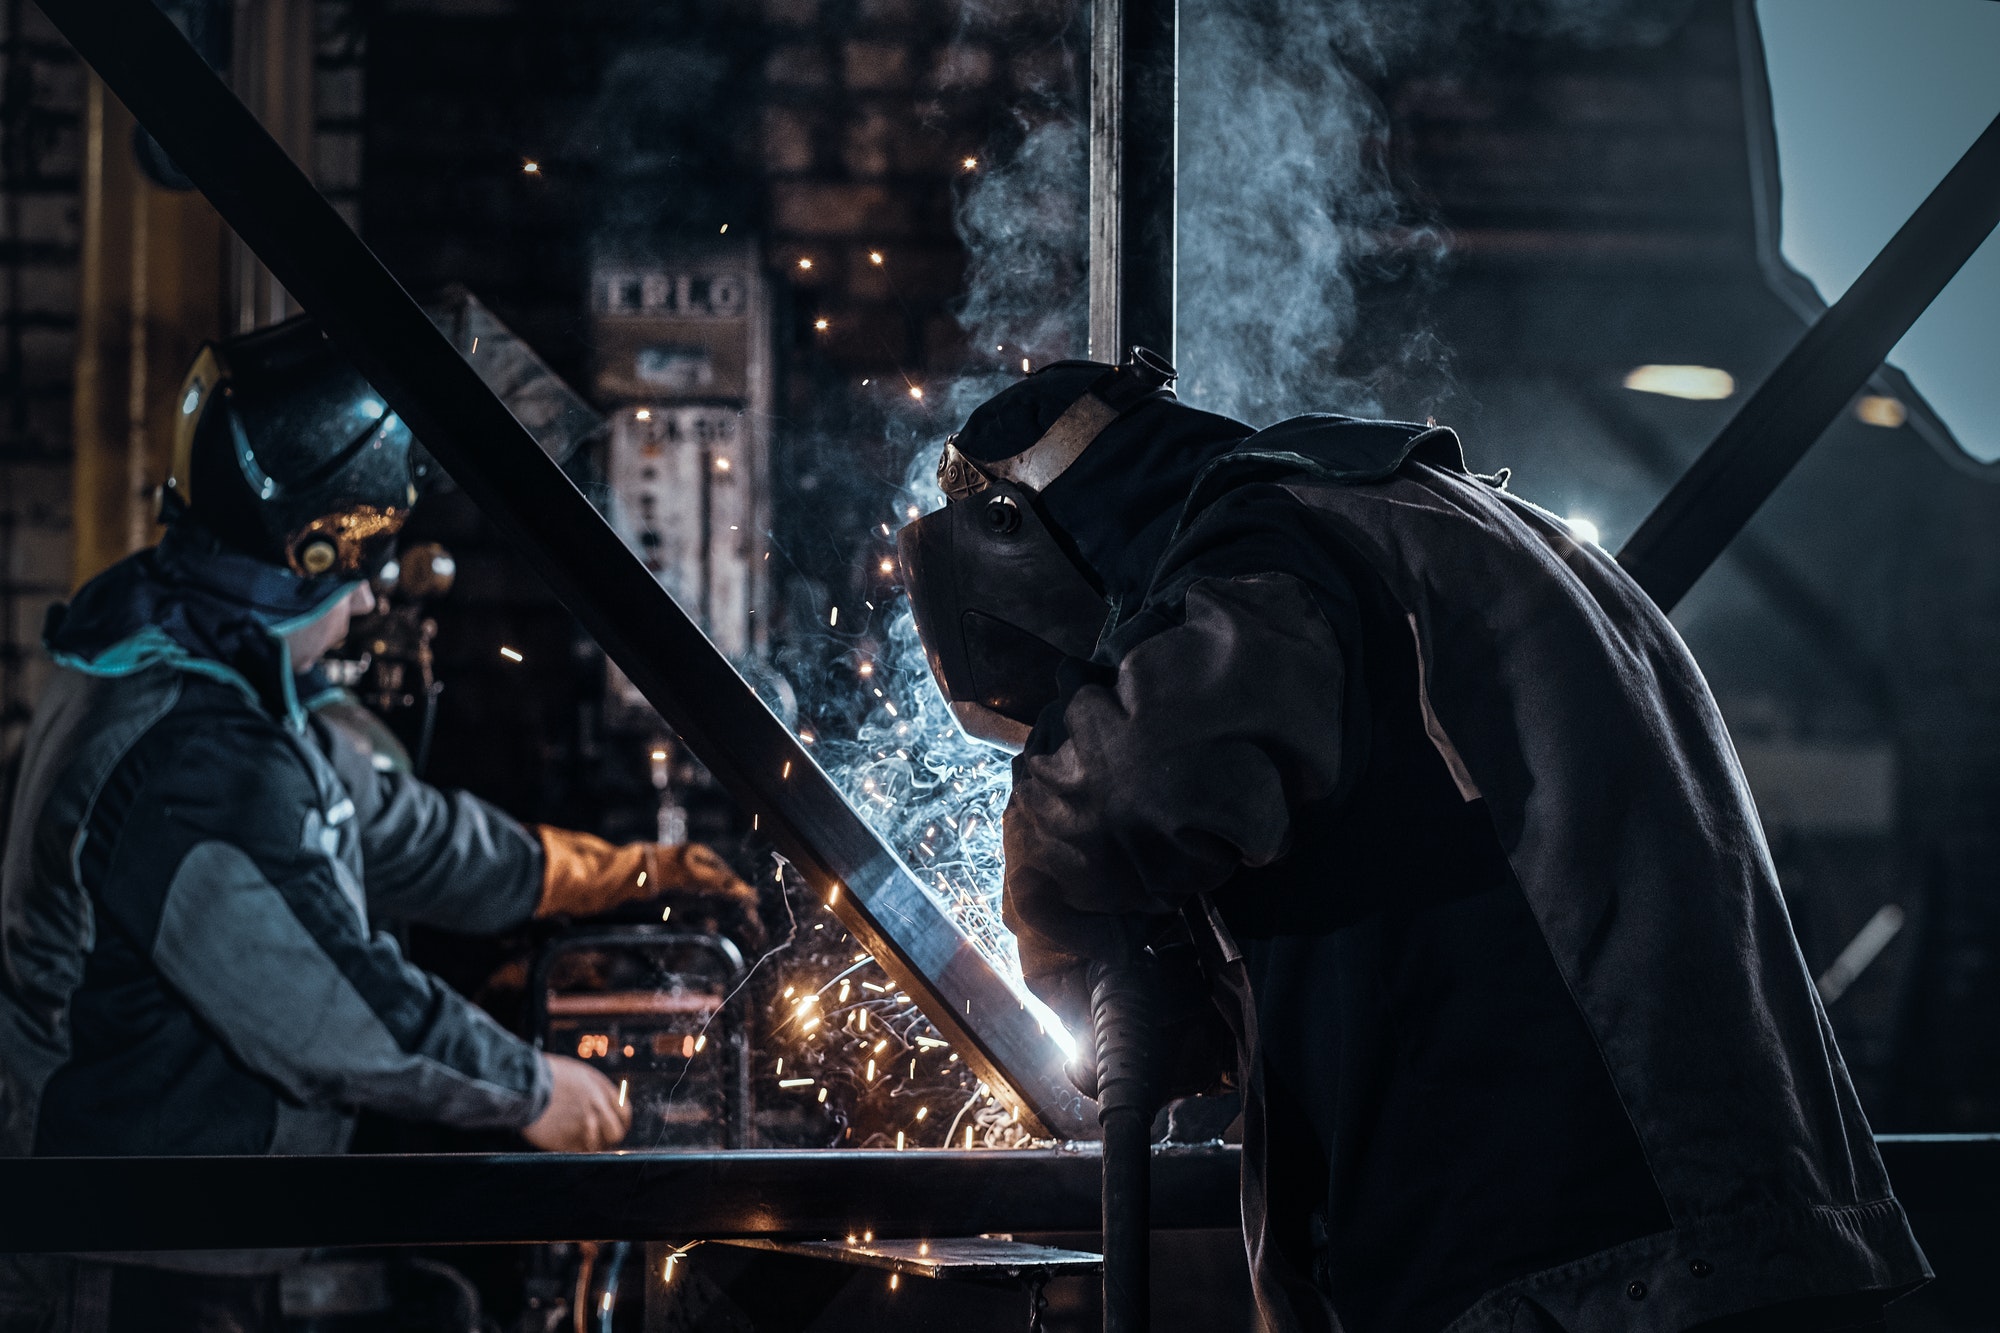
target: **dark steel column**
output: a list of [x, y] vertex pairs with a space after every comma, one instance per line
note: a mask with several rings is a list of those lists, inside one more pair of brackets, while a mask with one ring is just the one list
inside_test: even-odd
[[[1175, 359], [1177, 307], [1178, 0], [1095, 0], [1092, 10], [1090, 165], [1089, 356], [1100, 361], [1122, 362], [1135, 346], [1146, 346], [1171, 362]], [[1122, 1076], [1104, 1058], [1107, 1048], [1126, 1053], [1147, 1025], [1142, 996], [1129, 1005], [1130, 975], [1116, 973], [1093, 981], [1100, 1075], [1117, 1087], [1100, 1086], [1103, 1139], [1103, 1327], [1106, 1333], [1141, 1333], [1149, 1322], [1149, 1134], [1153, 1107], [1141, 1088], [1144, 1060], [1120, 1060], [1132, 1067]]]
[[770, 841], [829, 899], [845, 923], [988, 1083], [1017, 1101], [1028, 1120], [1057, 1137], [1088, 1136], [1083, 1101], [1066, 1080], [1061, 1051], [805, 751], [493, 393], [453, 346], [150, 0], [46, 0], [48, 17], [302, 306], [312, 315], [737, 801], [755, 814]]
[[1655, 508], [1617, 555], [1620, 562], [1663, 609], [1671, 609], [1702, 575], [1881, 364], [1899, 340], [2000, 222], [2000, 118], [1995, 119], [1841, 298], [1819, 318]]
[[1103, 361], [1120, 362], [1134, 345], [1145, 345], [1173, 361], [1176, 329], [1178, 87], [1177, 0], [1096, 0], [1092, 13], [1089, 302], [1090, 356]]

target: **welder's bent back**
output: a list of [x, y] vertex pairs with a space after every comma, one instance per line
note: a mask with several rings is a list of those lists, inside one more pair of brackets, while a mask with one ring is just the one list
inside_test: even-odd
[[1168, 912], [1210, 893], [1224, 957], [1241, 957], [1233, 991], [1247, 1087], [1245, 1209], [1259, 1301], [1272, 1328], [1496, 1332], [1526, 1326], [1675, 1333], [1701, 1321], [1810, 1297], [1896, 1293], [1929, 1273], [1890, 1186], [1793, 937], [1752, 801], [1706, 683], [1667, 619], [1607, 555], [1492, 479], [1469, 475], [1450, 431], [1303, 417], [1234, 443], [1196, 483], [1141, 605], [1125, 610], [1088, 667], [1073, 668], [1025, 747], [1007, 820], [1008, 904], [1032, 981], [1056, 997], [1105, 913]]

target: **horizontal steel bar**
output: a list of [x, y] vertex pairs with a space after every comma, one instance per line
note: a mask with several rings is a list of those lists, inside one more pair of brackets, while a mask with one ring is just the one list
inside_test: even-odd
[[[0, 1252], [86, 1251], [537, 1242], [564, 1240], [822, 1239], [871, 1230], [879, 1237], [959, 1237], [998, 1232], [1095, 1231], [1098, 1223], [1100, 1154], [1088, 1147], [1068, 1150], [882, 1152], [855, 1150], [576, 1155], [478, 1154], [320, 1157], [0, 1159]], [[1899, 1198], [1913, 1214], [1992, 1213], [2000, 1209], [2000, 1135], [1882, 1135], [1877, 1141]], [[1236, 1227], [1240, 1150], [1219, 1144], [1155, 1149], [1152, 1214], [1156, 1229]]]
[[485, 384], [450, 342], [150, 0], [46, 0], [44, 12], [292, 295], [309, 311], [681, 738], [786, 856], [834, 905], [842, 920], [985, 1081], [1017, 1103], [1032, 1127], [1057, 1137], [1089, 1136], [1094, 1122], [1064, 1073], [1062, 1055], [1003, 979], [952, 924], [804, 749]]
[[1618, 554], [1618, 560], [1659, 606], [1671, 610], [1748, 522], [2000, 221], [2000, 117], [1996, 117], [1837, 302], [1817, 320], [1640, 525]]
[[[757, 1151], [559, 1156], [535, 1154], [197, 1158], [32, 1158], [0, 1160], [0, 1253], [443, 1244], [575, 1240], [826, 1239], [869, 1230], [882, 1237], [968, 1236], [996, 1232], [1095, 1231], [1099, 1218], [1099, 1154], [1092, 1149], [1006, 1151]], [[1161, 1149], [1155, 1157], [1154, 1225], [1163, 1228], [1229, 1228], [1237, 1225], [1238, 1149], [1212, 1146]]]

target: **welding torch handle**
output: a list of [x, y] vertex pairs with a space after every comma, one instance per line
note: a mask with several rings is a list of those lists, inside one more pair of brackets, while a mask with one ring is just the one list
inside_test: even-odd
[[1098, 1105], [1102, 1131], [1103, 1333], [1144, 1333], [1150, 1323], [1149, 1280], [1151, 1125], [1161, 1098], [1157, 1052], [1158, 981], [1151, 968], [1140, 962], [1093, 965], [1090, 974], [1093, 1025], [1098, 1058]]

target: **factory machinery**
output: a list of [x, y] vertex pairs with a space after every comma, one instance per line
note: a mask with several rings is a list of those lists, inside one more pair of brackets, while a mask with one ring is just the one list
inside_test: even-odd
[[[1097, 1043], [1110, 1060], [1102, 1108], [1071, 1087], [1061, 1051], [999, 970], [957, 926], [736, 668], [757, 647], [764, 419], [770, 384], [752, 252], [720, 249], [674, 268], [605, 255], [596, 267], [597, 399], [609, 407], [610, 521], [565, 474], [548, 439], [563, 399], [488, 383], [469, 354], [472, 324], [489, 317], [468, 300], [427, 315], [406, 293], [148, 0], [47, 0], [48, 16], [292, 294], [311, 312], [602, 647], [625, 689], [673, 730], [656, 741], [660, 835], [686, 826], [669, 743], [684, 744], [775, 850], [794, 889], [866, 958], [1028, 1143], [1013, 1151], [754, 1148], [744, 1033], [722, 1002], [741, 984], [745, 961], [726, 941], [671, 925], [560, 939], [542, 953], [529, 984], [535, 1030], [546, 1043], [594, 1055], [639, 1087], [666, 1151], [575, 1157], [516, 1154], [321, 1158], [17, 1160], [0, 1163], [0, 1195], [39, 1205], [0, 1211], [0, 1250], [97, 1251], [249, 1246], [461, 1245], [482, 1242], [588, 1242], [586, 1276], [567, 1309], [611, 1312], [634, 1245], [646, 1244], [646, 1283], [664, 1286], [693, 1243], [735, 1241], [910, 1275], [1021, 1283], [1103, 1268], [1107, 1329], [1145, 1328], [1149, 1232], [1234, 1226], [1237, 1158], [1226, 1145], [1151, 1145], [1152, 1103], [1143, 1078], [1118, 1076], [1117, 1060], [1144, 1047], [1142, 979], [1112, 968], [1100, 978]], [[1841, 300], [1813, 326], [1619, 555], [1658, 602], [1670, 608], [1733, 537], [2000, 219], [2000, 120], [1994, 123]], [[1091, 342], [1100, 357], [1140, 342], [1172, 355], [1174, 174], [1171, 124], [1173, 0], [1101, 0], [1093, 34]], [[1884, 1159], [1912, 1211], [1984, 1211], [2000, 1178], [2000, 1138], [1884, 1139]], [[405, 676], [370, 686], [417, 704], [429, 688], [421, 614], [405, 615]], [[1103, 1229], [1102, 1255], [1024, 1245], [994, 1236]], [[691, 1076], [706, 1080], [685, 1123], [673, 1121], [674, 1088]], [[666, 1299], [647, 1306], [648, 1327], [669, 1328]]]

